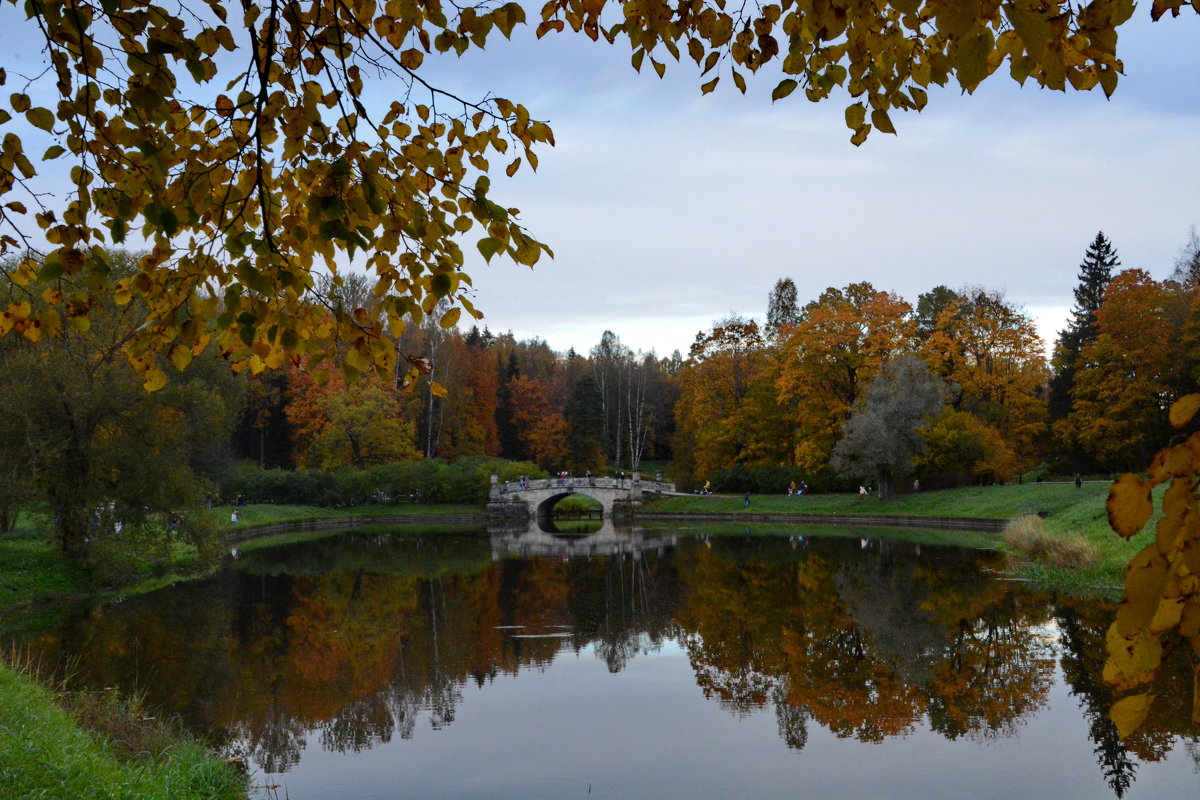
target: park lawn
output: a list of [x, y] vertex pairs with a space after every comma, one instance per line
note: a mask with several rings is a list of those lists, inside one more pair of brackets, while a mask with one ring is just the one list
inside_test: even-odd
[[[107, 698], [91, 699], [87, 715], [94, 721], [105, 716], [104, 734], [87, 729], [62, 707], [77, 702], [59, 696], [18, 671], [0, 663], [0, 796], [7, 798], [36, 798], [40, 800], [237, 800], [246, 796], [247, 780], [235, 768], [214, 753], [164, 725], [148, 726], [136, 705]], [[100, 714], [98, 704], [107, 707]]]
[[[482, 507], [462, 504], [415, 504], [358, 506], [341, 508], [328, 508], [296, 505], [251, 504], [240, 506], [238, 527], [245, 528], [286, 523], [299, 523], [313, 520], [367, 516], [437, 516], [482, 513]], [[219, 506], [212, 510], [224, 520], [229, 520], [234, 506]]]
[[[165, 585], [206, 573], [210, 566], [189, 562], [185, 557], [163, 574], [147, 575], [119, 586], [103, 585], [93, 570], [71, 562], [61, 557], [47, 518], [41, 514], [21, 514], [15, 533], [0, 537], [0, 610], [26, 609], [34, 605], [93, 595], [146, 593]], [[367, 506], [337, 509], [308, 506], [264, 505], [240, 506], [238, 527], [252, 531], [254, 527], [293, 522], [297, 523], [319, 519], [390, 515], [428, 517], [432, 523], [439, 516], [483, 513], [481, 507], [465, 505], [423, 505]], [[210, 513], [231, 529], [231, 506], [213, 508]]]
[[1121, 539], [1108, 525], [1105, 506], [1110, 482], [1087, 482], [1080, 489], [1069, 483], [1036, 483], [963, 488], [901, 495], [886, 503], [856, 494], [751, 495], [751, 505], [745, 508], [743, 495], [725, 495], [674, 497], [645, 503], [643, 511], [653, 513], [749, 513], [942, 516], [951, 517], [1012, 519], [1027, 514], [1044, 513], [1046, 532], [1059, 536], [1080, 535], [1096, 549], [1098, 564], [1081, 568], [1052, 568], [1037, 564], [1018, 562], [1013, 566], [1016, 576], [1041, 582], [1080, 587], [1115, 587], [1121, 583], [1126, 567], [1133, 555], [1152, 539], [1157, 513], [1140, 534], [1128, 541]]

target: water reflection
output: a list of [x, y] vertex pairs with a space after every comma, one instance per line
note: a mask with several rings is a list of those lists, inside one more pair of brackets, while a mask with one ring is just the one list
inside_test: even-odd
[[[531, 529], [423, 536], [357, 533], [245, 554], [216, 578], [100, 608], [30, 642], [46, 663], [71, 662], [78, 681], [140, 689], [152, 705], [177, 712], [192, 726], [223, 740], [267, 773], [288, 773], [313, 753], [359, 754], [432, 730], [454, 729], [463, 706], [502, 678], [543, 673], [564, 656], [601, 659], [609, 675], [624, 673], [640, 657], [680, 649], [703, 696], [739, 718], [774, 712], [779, 735], [793, 752], [806, 750], [816, 736], [878, 744], [920, 734], [945, 741], [994, 742], [1019, 738], [1020, 730], [1048, 707], [1056, 681], [1064, 680], [1084, 716], [1099, 775], [1118, 798], [1132, 788], [1139, 762], [1161, 761], [1186, 738], [1195, 753], [1196, 728], [1188, 720], [1190, 678], [1183, 663], [1162, 691], [1151, 721], [1135, 739], [1122, 745], [1104, 713], [1111, 699], [1099, 678], [1110, 608], [1100, 601], [1056, 598], [989, 577], [992, 555], [856, 539], [747, 538], [739, 527], [732, 535], [618, 530], [606, 525], [581, 537]], [[595, 721], [586, 721], [588, 736], [598, 735]]]
[[596, 556], [638, 555], [651, 550], [659, 555], [676, 544], [676, 536], [672, 534], [646, 535], [642, 530], [616, 526], [612, 518], [579, 522], [557, 522], [553, 520], [531, 520], [524, 527], [489, 526], [489, 532], [494, 560], [509, 556], [546, 558], [589, 558]]

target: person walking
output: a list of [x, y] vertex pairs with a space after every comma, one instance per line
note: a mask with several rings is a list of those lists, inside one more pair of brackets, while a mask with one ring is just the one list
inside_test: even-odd
[[744, 508], [750, 506], [751, 502], [750, 497], [750, 493], [747, 491], [744, 496]]

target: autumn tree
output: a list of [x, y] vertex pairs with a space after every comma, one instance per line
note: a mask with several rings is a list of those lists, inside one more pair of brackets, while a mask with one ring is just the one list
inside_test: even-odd
[[931, 374], [926, 364], [915, 355], [900, 355], [885, 363], [866, 390], [855, 403], [854, 413], [843, 425], [843, 435], [833, 450], [831, 464], [836, 471], [853, 478], [874, 479], [880, 501], [887, 501], [894, 496], [894, 480], [911, 473], [913, 456], [925, 446], [918, 428], [943, 407], [946, 389], [942, 381]]
[[[554, 142], [552, 130], [521, 104], [502, 97], [460, 98], [428, 82], [427, 62], [479, 48], [527, 21], [520, 3], [456, 6], [315, 0], [307, 5], [209, 0], [186, 9], [119, 0], [104, 4], [31, 3], [12, 24], [41, 52], [43, 69], [13, 79], [0, 67], [0, 82], [13, 88], [2, 116], [0, 257], [41, 245], [46, 258], [11, 269], [11, 280], [26, 287], [40, 268], [44, 280], [62, 280], [62, 296], [32, 317], [19, 299], [5, 309], [23, 332], [52, 331], [87, 313], [95, 296], [116, 289], [118, 298], [137, 296], [145, 310], [128, 354], [148, 385], [161, 385], [157, 367], [138, 353], [192, 346], [211, 328], [234, 363], [257, 369], [350, 345], [342, 368], [350, 375], [377, 365], [382, 375], [393, 373], [397, 355], [392, 339], [448, 297], [454, 304], [440, 320], [452, 324], [462, 308], [472, 314], [460, 236], [475, 231], [474, 245], [486, 259], [500, 254], [531, 266], [548, 250], [517, 223], [517, 211], [493, 200], [489, 175], [493, 160], [510, 175], [525, 166], [537, 168], [537, 148]], [[865, 0], [815, 6], [658, 5], [549, 0], [537, 16], [536, 36], [572, 31], [598, 40], [630, 42], [632, 66], [665, 73], [665, 57], [688, 58], [703, 69], [703, 93], [727, 78], [745, 92], [748, 74], [784, 72], [771, 96], [778, 101], [800, 89], [811, 102], [849, 91], [846, 124], [856, 145], [872, 131], [895, 132], [891, 112], [923, 109], [931, 87], [955, 83], [968, 93], [1002, 67], [1016, 80], [1051, 88], [1114, 91], [1123, 66], [1116, 53], [1117, 31], [1134, 13], [1132, 3], [970, 4]], [[377, 305], [338, 313], [332, 297], [314, 291], [317, 267], [328, 267], [341, 281], [341, 255], [359, 260], [370, 274]], [[141, 236], [151, 248], [135, 276], [116, 283], [101, 246]], [[65, 200], [45, 195], [60, 158], [72, 163]], [[368, 95], [368, 81], [391, 80], [391, 104], [379, 108]], [[1177, 14], [1186, 0], [1155, 0], [1150, 15]]]
[[1121, 264], [1114, 248], [1103, 232], [1099, 232], [1086, 250], [1083, 262], [1079, 266], [1078, 283], [1074, 290], [1075, 302], [1065, 330], [1060, 331], [1051, 362], [1053, 371], [1049, 384], [1049, 413], [1052, 422], [1065, 418], [1071, 410], [1071, 395], [1074, 388], [1080, 355], [1084, 348], [1094, 342], [1096, 337], [1096, 313], [1100, 306], [1114, 270]]
[[348, 386], [339, 372], [331, 372], [323, 382], [316, 381], [310, 370], [294, 370], [290, 400], [285, 411], [295, 432], [297, 447], [296, 462], [300, 467], [326, 469], [349, 465], [364, 468], [418, 457], [414, 424], [403, 416], [399, 395], [393, 382], [366, 375], [353, 386]]
[[[1032, 319], [1020, 309], [1008, 302], [1001, 292], [976, 288], [965, 288], [942, 309], [934, 330], [922, 345], [922, 354], [933, 370], [953, 388], [950, 404], [955, 410], [971, 413], [996, 431], [1011, 450], [1017, 468], [1033, 466], [1040, 454], [1047, 423], [1044, 393], [1048, 374], [1042, 343]], [[995, 476], [1000, 479], [1011, 477], [1010, 473]]]
[[816, 471], [826, 466], [835, 443], [861, 389], [869, 384], [881, 366], [890, 358], [911, 348], [913, 341], [913, 326], [910, 305], [894, 293], [876, 290], [869, 282], [851, 284], [843, 289], [829, 288], [803, 308], [799, 321], [790, 327], [779, 349], [778, 402], [786, 411], [796, 429], [795, 464], [810, 471]]
[[1074, 401], [1070, 414], [1055, 426], [1060, 439], [1080, 449], [1105, 469], [1134, 469], [1147, 462], [1156, 442], [1164, 440], [1169, 431], [1167, 409], [1176, 396], [1172, 388], [1173, 371], [1178, 367], [1174, 346], [1181, 329], [1170, 320], [1171, 289], [1142, 270], [1128, 269], [1114, 276], [1096, 313], [1096, 340], [1083, 348], [1075, 376]]
[[520, 458], [532, 460], [544, 467], [553, 468], [562, 464], [568, 452], [568, 425], [561, 412], [551, 407], [547, 400], [544, 385], [536, 379], [523, 375], [516, 375], [509, 384], [512, 409], [512, 424]]
[[776, 368], [756, 321], [736, 316], [729, 316], [716, 322], [709, 331], [698, 333], [680, 376], [680, 398], [675, 410], [678, 442], [676, 453], [695, 476], [703, 476], [735, 464], [767, 464], [787, 461], [786, 439], [780, 434], [784, 419], [775, 400]]
[[[0, 340], [0, 372], [5, 384], [0, 396], [0, 476], [19, 470], [22, 476], [4, 491], [19, 493], [13, 502], [35, 497], [48, 504], [61, 551], [73, 559], [88, 560], [97, 545], [123, 527], [149, 522], [152, 515], [199, 505], [203, 485], [199, 473], [209, 449], [227, 438], [239, 411], [244, 387], [207, 346], [190, 353], [181, 371], [155, 393], [147, 393], [139, 376], [120, 354], [143, 314], [134, 303], [121, 304], [109, 299], [86, 318], [87, 325], [70, 326], [42, 343], [14, 337]], [[107, 257], [128, 275], [133, 268], [128, 255], [114, 252]], [[57, 292], [55, 283], [32, 283], [39, 295]], [[20, 288], [0, 282], [0, 298], [10, 299]], [[14, 504], [0, 495], [0, 512], [10, 513]]]

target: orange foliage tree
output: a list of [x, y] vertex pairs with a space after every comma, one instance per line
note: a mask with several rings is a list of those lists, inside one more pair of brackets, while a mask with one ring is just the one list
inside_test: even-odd
[[777, 382], [778, 400], [796, 428], [795, 464], [815, 472], [825, 466], [861, 388], [867, 386], [885, 361], [912, 346], [915, 331], [911, 305], [894, 293], [876, 290], [870, 283], [862, 282], [841, 289], [829, 288], [802, 309], [799, 322], [781, 329], [780, 366]]
[[699, 477], [735, 464], [777, 463], [788, 456], [779, 445], [783, 437], [777, 435], [783, 419], [775, 401], [776, 366], [756, 322], [735, 316], [717, 321], [709, 332], [698, 334], [680, 376], [680, 397], [675, 410], [682, 455], [692, 462], [692, 472]]
[[1172, 288], [1155, 280], [1142, 269], [1123, 270], [1112, 279], [1096, 314], [1096, 339], [1083, 349], [1077, 366], [1070, 414], [1055, 427], [1060, 439], [1076, 445], [1107, 468], [1132, 469], [1149, 460], [1151, 443], [1164, 440], [1169, 430], [1166, 409], [1174, 399], [1172, 381], [1176, 369], [1175, 344], [1181, 332], [1170, 315]]
[[[1044, 345], [1031, 318], [1005, 300], [1002, 293], [980, 289], [970, 289], [960, 292], [942, 308], [932, 332], [924, 342], [922, 352], [932, 369], [958, 390], [950, 403], [955, 410], [969, 412], [985, 424], [996, 429], [1006, 446], [1012, 449], [1011, 456], [997, 461], [1015, 466], [1031, 466], [1038, 454], [1039, 444], [1044, 437], [1047, 412], [1045, 389], [1049, 374], [1044, 354]], [[1012, 471], [995, 473], [995, 478], [1003, 480], [1012, 477]]]
[[365, 376], [350, 388], [340, 373], [332, 372], [324, 383], [318, 383], [308, 370], [293, 370], [290, 391], [291, 398], [284, 411], [295, 430], [297, 465], [303, 468], [330, 469], [349, 464], [362, 468], [383, 463], [418, 458], [413, 423], [402, 418], [399, 394], [393, 383], [374, 376]]

